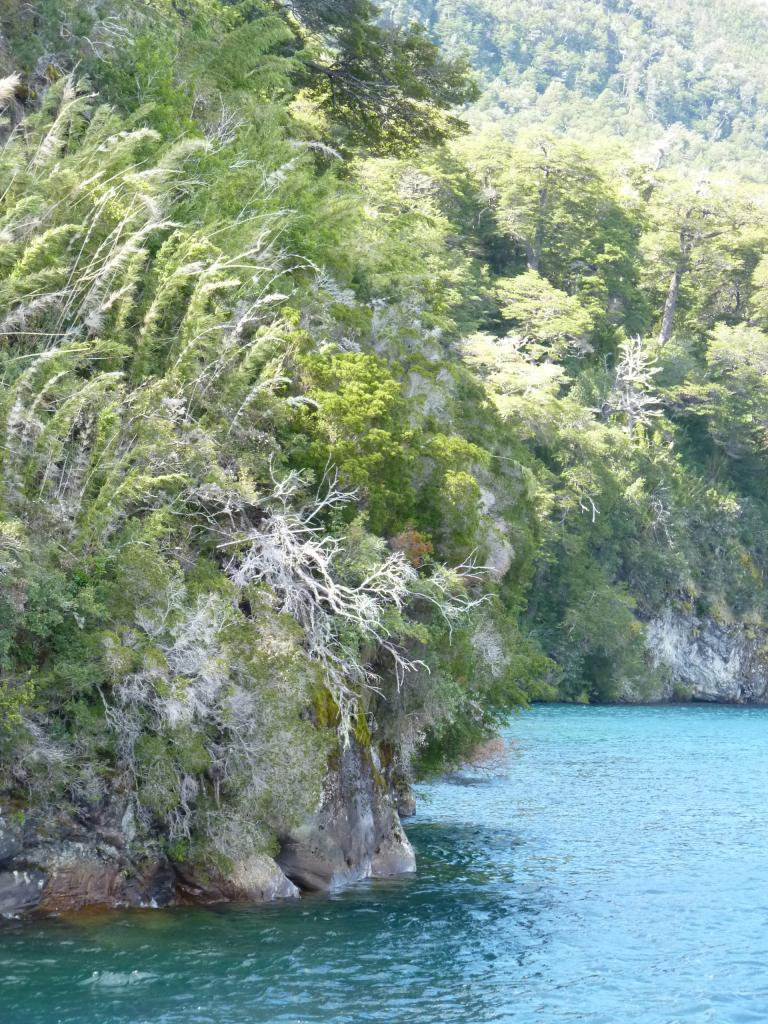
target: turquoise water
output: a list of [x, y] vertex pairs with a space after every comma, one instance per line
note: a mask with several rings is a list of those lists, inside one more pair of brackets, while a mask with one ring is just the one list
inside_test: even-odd
[[423, 788], [419, 814], [408, 831], [420, 857], [417, 877], [364, 885], [334, 898], [308, 898], [295, 905], [149, 912], [41, 922], [0, 932], [0, 1021], [4, 1024], [478, 1024], [491, 1021], [524, 1024], [676, 1024], [684, 1022], [731, 1024], [768, 1021], [768, 710], [707, 707], [598, 708], [544, 705], [513, 719], [507, 734], [513, 747], [507, 777], [465, 777]]

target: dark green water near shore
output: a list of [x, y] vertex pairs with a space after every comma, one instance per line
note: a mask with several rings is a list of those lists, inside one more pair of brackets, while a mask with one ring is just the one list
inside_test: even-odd
[[329, 898], [313, 897], [289, 905], [130, 913], [13, 925], [0, 931], [0, 1024], [469, 1024], [488, 1022], [622, 1024], [743, 1024], [768, 1021], [768, 710], [704, 707], [595, 708], [557, 705], [536, 708], [513, 719], [506, 733], [513, 750], [504, 776], [467, 775], [422, 788], [419, 814], [408, 829], [420, 859], [417, 876], [367, 884]]

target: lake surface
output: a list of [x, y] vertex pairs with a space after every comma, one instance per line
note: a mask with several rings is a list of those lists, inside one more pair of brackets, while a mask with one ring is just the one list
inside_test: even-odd
[[719, 707], [598, 708], [554, 705], [538, 707], [513, 719], [506, 734], [512, 748], [505, 776], [467, 776], [422, 788], [419, 815], [407, 829], [420, 857], [418, 875], [391, 882], [366, 884], [333, 898], [312, 897], [290, 905], [133, 913], [41, 922], [0, 932], [0, 1024], [482, 1024], [486, 1022], [624, 1024], [768, 1022], [768, 711]]

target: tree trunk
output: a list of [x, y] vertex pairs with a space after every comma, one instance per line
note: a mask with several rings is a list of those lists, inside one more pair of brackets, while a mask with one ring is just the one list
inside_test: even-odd
[[676, 266], [671, 278], [663, 314], [659, 341], [662, 345], [667, 343], [672, 335], [675, 312], [679, 294], [680, 285], [685, 269], [685, 265], [681, 262]]
[[548, 200], [548, 186], [546, 182], [549, 172], [547, 171], [545, 175], [545, 184], [539, 189], [538, 200], [538, 211], [533, 243], [528, 254], [528, 263], [529, 269], [538, 272], [540, 264], [544, 238], [545, 219], [547, 210]]

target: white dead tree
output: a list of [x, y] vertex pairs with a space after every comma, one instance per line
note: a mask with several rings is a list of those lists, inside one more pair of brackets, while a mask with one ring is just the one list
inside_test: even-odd
[[[265, 503], [265, 516], [246, 536], [220, 544], [221, 549], [237, 547], [245, 550], [230, 557], [226, 572], [240, 589], [254, 583], [266, 583], [276, 595], [279, 610], [295, 619], [303, 627], [305, 651], [323, 667], [326, 682], [340, 709], [340, 732], [346, 740], [351, 730], [360, 688], [377, 689], [377, 673], [361, 653], [363, 646], [374, 649], [378, 660], [389, 659], [399, 688], [407, 674], [428, 666], [407, 653], [392, 624], [410, 603], [422, 599], [436, 606], [449, 625], [485, 599], [471, 594], [466, 584], [483, 571], [468, 563], [451, 570], [440, 567], [425, 580], [401, 552], [391, 553], [372, 566], [358, 583], [343, 582], [337, 566], [345, 551], [344, 539], [329, 534], [322, 525], [324, 514], [352, 503], [356, 492], [342, 490], [335, 472], [327, 471], [316, 494], [308, 500], [300, 500], [306, 484], [302, 475], [294, 471], [281, 479], [273, 478], [273, 491]], [[349, 643], [350, 632], [357, 642]]]
[[661, 414], [660, 401], [653, 392], [654, 378], [660, 371], [653, 357], [647, 351], [641, 338], [635, 337], [622, 343], [620, 347], [620, 358], [616, 366], [613, 385], [601, 410], [603, 417], [607, 419], [611, 415], [618, 414], [624, 416], [626, 433], [633, 433], [637, 425], [649, 426], [653, 419]]

